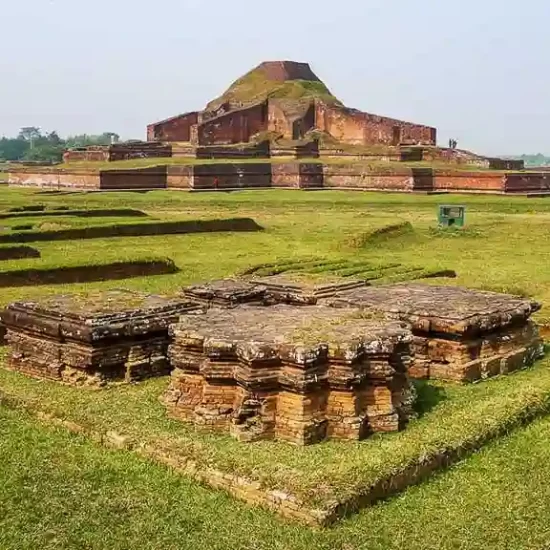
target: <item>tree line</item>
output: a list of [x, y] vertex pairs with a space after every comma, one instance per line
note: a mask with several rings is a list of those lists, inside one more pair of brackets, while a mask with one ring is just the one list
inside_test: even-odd
[[113, 132], [105, 132], [97, 135], [85, 134], [69, 136], [63, 140], [56, 131], [44, 133], [37, 127], [23, 127], [17, 136], [12, 138], [4, 137], [0, 138], [0, 162], [13, 161], [34, 161], [48, 163], [61, 162], [65, 150], [69, 148], [96, 145], [108, 145], [120, 141], [120, 136]]

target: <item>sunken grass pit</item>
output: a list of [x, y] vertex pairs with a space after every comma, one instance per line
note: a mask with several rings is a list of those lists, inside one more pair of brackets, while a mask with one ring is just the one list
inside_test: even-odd
[[[468, 386], [418, 381], [417, 417], [403, 433], [376, 435], [359, 443], [330, 441], [302, 449], [276, 440], [243, 444], [224, 434], [212, 433], [169, 419], [159, 397], [168, 386], [168, 377], [99, 392], [34, 380], [0, 369], [1, 416], [6, 417], [6, 441], [20, 437], [22, 450], [38, 437], [42, 442], [31, 454], [49, 456], [57, 442], [66, 440], [96, 464], [112, 463], [118, 455], [132, 472], [126, 483], [138, 482], [142, 459], [171, 465], [175, 472], [152, 464], [153, 478], [135, 499], [161, 499], [175, 485], [204, 509], [174, 512], [188, 522], [220, 521], [218, 547], [248, 547], [243, 525], [255, 527], [258, 548], [350, 547], [392, 548], [400, 537], [414, 548], [422, 548], [421, 519], [432, 521], [428, 529], [442, 549], [456, 547], [435, 528], [454, 533], [472, 548], [481, 547], [488, 525], [503, 525], [480, 495], [477, 503], [470, 483], [484, 487], [482, 471], [493, 477], [507, 450], [514, 455], [489, 493], [495, 500], [504, 500], [506, 482], [518, 484], [522, 458], [534, 477], [543, 476], [544, 464], [531, 463], [530, 448], [542, 456], [548, 429], [545, 417], [526, 429], [521, 427], [538, 416], [545, 416], [550, 407], [550, 365], [545, 358], [530, 369]], [[544, 305], [534, 318], [543, 325], [550, 323], [550, 242], [547, 237], [550, 215], [549, 199], [476, 196], [445, 197], [323, 191], [299, 194], [279, 190], [189, 194], [168, 191], [89, 193], [4, 189], [0, 199], [0, 238], [6, 247], [28, 242], [40, 255], [2, 260], [2, 273], [159, 261], [174, 267], [157, 274], [152, 270], [109, 281], [109, 271], [96, 279], [46, 280], [39, 285], [2, 288], [2, 306], [17, 300], [118, 288], [163, 294], [177, 293], [185, 285], [242, 274], [263, 277], [282, 273], [315, 282], [336, 277], [369, 279], [374, 284], [414, 279], [425, 284], [457, 285], [533, 297]], [[248, 231], [221, 231], [180, 234], [117, 235], [53, 240], [51, 234], [91, 228], [144, 224], [150, 226], [200, 220], [229, 220], [248, 219], [258, 228]], [[326, 535], [286, 522], [267, 512], [248, 508], [224, 496], [197, 487], [191, 478], [228, 490], [238, 497], [281, 512], [281, 503], [291, 502], [285, 515], [307, 524], [324, 525], [340, 520]], [[437, 228], [437, 207], [441, 202], [466, 205], [467, 226], [463, 231]], [[154, 521], [151, 547], [157, 547], [173, 519], [141, 508], [127, 513], [139, 515], [138, 527]], [[378, 501], [428, 477], [433, 471], [467, 458], [463, 464], [384, 503]], [[503, 536], [521, 542], [522, 526], [513, 522], [508, 532], [491, 527], [489, 541], [502, 548]], [[14, 548], [16, 519], [11, 516], [1, 522], [0, 547]], [[542, 542], [545, 515], [541, 511], [528, 540]], [[0, 444], [0, 451], [8, 464], [1, 476], [8, 476], [18, 456]], [[101, 495], [118, 490], [117, 475], [105, 477]], [[21, 524], [22, 536], [48, 547], [42, 536]], [[444, 486], [452, 487], [444, 500], [455, 513], [437, 514]], [[89, 443], [90, 439], [123, 448], [114, 454]], [[69, 456], [59, 462], [71, 480], [76, 475]], [[522, 515], [518, 503], [505, 502], [506, 513]], [[90, 547], [101, 548], [102, 540], [92, 527]], [[16, 502], [9, 492], [0, 498], [0, 509]], [[47, 471], [52, 483], [61, 483], [62, 473]], [[41, 494], [41, 499], [56, 499], [54, 486]], [[534, 493], [535, 506], [543, 508], [540, 489]], [[519, 502], [527, 496], [527, 486], [517, 488]], [[23, 506], [22, 513], [30, 524], [33, 511]], [[97, 521], [107, 526], [111, 519], [101, 514]], [[59, 424], [64, 430], [45, 428], [42, 424]], [[66, 429], [82, 432], [79, 436], [66, 436]], [[39, 238], [10, 239], [27, 233]], [[217, 506], [234, 512], [220, 516]], [[342, 519], [367, 505], [373, 505], [346, 519]], [[469, 456], [483, 446], [480, 456]], [[465, 517], [477, 519], [467, 526]], [[466, 499], [463, 511], [459, 494]], [[234, 480], [233, 488], [222, 480]], [[37, 467], [27, 464], [30, 474]]]

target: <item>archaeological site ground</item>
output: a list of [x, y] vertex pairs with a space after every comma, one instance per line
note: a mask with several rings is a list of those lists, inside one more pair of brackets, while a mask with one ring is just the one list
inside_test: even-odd
[[346, 107], [305, 63], [262, 62], [202, 109], [149, 124], [146, 141], [70, 149], [59, 165], [13, 163], [0, 170], [0, 462], [0, 548], [93, 547], [174, 548], [540, 548], [549, 524], [550, 363], [546, 341], [550, 333], [550, 197], [550, 172], [525, 170], [523, 163], [437, 145], [437, 130], [426, 123], [407, 122]]
[[88, 192], [68, 189], [14, 188], [5, 185], [0, 200], [3, 363], [0, 373], [2, 483], [0, 548], [24, 538], [30, 546], [47, 545], [51, 537], [67, 548], [78, 539], [115, 546], [143, 541], [174, 548], [173, 540], [211, 548], [358, 548], [357, 539], [373, 548], [427, 547], [495, 547], [544, 541], [548, 521], [547, 448], [550, 372], [543, 348], [550, 324], [547, 226], [550, 208], [546, 198], [475, 195], [445, 196], [444, 204], [466, 207], [465, 228], [444, 228], [437, 223], [441, 196], [341, 191], [246, 190], [235, 193], [182, 193], [177, 190]]

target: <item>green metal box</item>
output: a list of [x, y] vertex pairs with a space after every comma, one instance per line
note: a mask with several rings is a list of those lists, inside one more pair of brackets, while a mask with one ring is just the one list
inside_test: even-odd
[[439, 208], [439, 213], [438, 220], [440, 225], [444, 227], [463, 227], [465, 223], [465, 207], [456, 205], [441, 205]]

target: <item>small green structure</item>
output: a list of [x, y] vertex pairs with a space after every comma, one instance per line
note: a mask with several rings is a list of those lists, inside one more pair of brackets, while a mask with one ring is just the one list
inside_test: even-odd
[[438, 217], [439, 225], [445, 227], [464, 227], [465, 221], [465, 206], [453, 205], [439, 205], [439, 213]]

